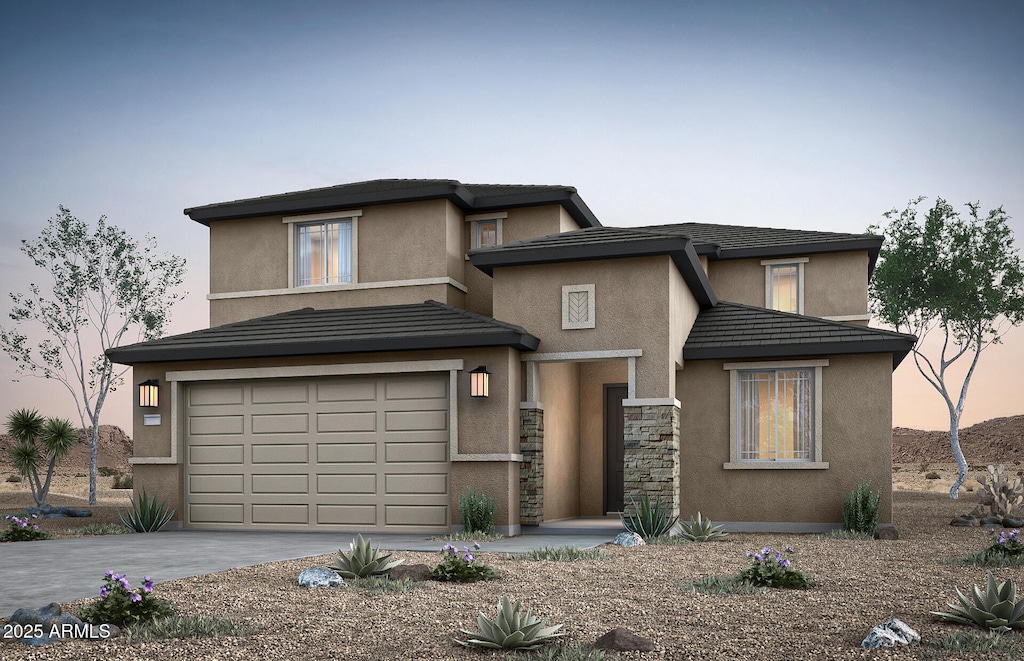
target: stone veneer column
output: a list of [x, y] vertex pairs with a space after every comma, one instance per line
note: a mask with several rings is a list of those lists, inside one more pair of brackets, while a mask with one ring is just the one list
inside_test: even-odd
[[544, 505], [543, 496], [544, 469], [543, 462], [543, 440], [544, 432], [543, 421], [544, 411], [538, 408], [520, 409], [520, 451], [523, 457], [520, 467], [520, 525], [539, 525], [543, 520]]
[[670, 504], [671, 516], [676, 516], [680, 513], [679, 467], [679, 407], [672, 405], [641, 405], [637, 406], [624, 406], [624, 494], [626, 511], [631, 513], [630, 499], [638, 499], [646, 492], [652, 501], [660, 497], [662, 502]]

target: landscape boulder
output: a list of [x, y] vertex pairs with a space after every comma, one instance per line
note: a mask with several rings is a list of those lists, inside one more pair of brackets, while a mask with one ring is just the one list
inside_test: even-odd
[[626, 547], [643, 546], [647, 544], [640, 535], [630, 532], [621, 532], [614, 538], [612, 543], [621, 546]]
[[979, 519], [978, 523], [983, 526], [1003, 526], [1003, 521], [1001, 517], [997, 516], [987, 516]]
[[965, 527], [974, 527], [978, 525], [978, 520], [974, 517], [970, 515], [959, 515], [950, 521], [950, 526]]
[[893, 618], [872, 628], [861, 644], [861, 648], [867, 649], [882, 648], [891, 648], [901, 645], [908, 645], [920, 643], [921, 637], [916, 631], [897, 618]]
[[1007, 528], [1020, 528], [1024, 527], [1024, 518], [1019, 518], [1011, 517], [1007, 516], [1002, 518], [1002, 525]]
[[303, 587], [314, 588], [343, 587], [345, 584], [341, 576], [336, 572], [330, 569], [322, 567], [310, 567], [300, 573], [298, 580], [298, 584]]
[[42, 634], [18, 638], [20, 642], [32, 646], [41, 646], [68, 638], [100, 640], [118, 636], [121, 630], [115, 625], [89, 625], [70, 613], [63, 613], [59, 604], [54, 602], [38, 609], [21, 608], [15, 611], [8, 621], [8, 625], [17, 625], [21, 627], [29, 627], [33, 633]]
[[596, 640], [593, 646], [598, 649], [623, 652], [624, 651], [636, 651], [648, 652], [656, 650], [656, 644], [652, 641], [648, 639], [637, 635], [625, 628], [614, 628], [603, 635]]
[[24, 511], [30, 516], [34, 514], [40, 518], [92, 517], [92, 512], [87, 509], [76, 509], [63, 506], [55, 506], [44, 504], [46, 505], [29, 507]]
[[899, 539], [899, 534], [895, 526], [884, 526], [877, 528], [873, 537], [877, 540], [885, 540], [890, 541]]
[[393, 580], [408, 579], [412, 581], [420, 582], [432, 580], [430, 573], [430, 567], [425, 564], [410, 564], [412, 565], [403, 564], [391, 570], [388, 575]]

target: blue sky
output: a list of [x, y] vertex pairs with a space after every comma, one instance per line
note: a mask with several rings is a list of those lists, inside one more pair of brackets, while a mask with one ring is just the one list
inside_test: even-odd
[[[153, 234], [161, 248], [188, 258], [188, 299], [175, 309], [172, 333], [202, 328], [208, 322], [208, 230], [181, 215], [184, 207], [381, 177], [451, 178], [478, 183], [572, 184], [605, 225], [634, 225], [685, 220], [858, 232], [917, 195], [942, 196], [956, 204], [980, 199], [983, 209], [1004, 205], [1018, 238], [1024, 235], [1024, 5], [1018, 2], [695, 2], [691, 3], [523, 2], [174, 2], [0, 2], [0, 290], [22, 291], [41, 278], [18, 249], [20, 239], [33, 237], [61, 203], [88, 221], [103, 215], [138, 236]], [[982, 361], [968, 400], [967, 421], [1024, 412], [1005, 384], [1024, 369], [1024, 331], [1016, 329]], [[945, 427], [945, 408], [908, 361], [895, 375], [895, 424]], [[13, 363], [0, 356], [2, 409], [33, 405], [48, 414], [72, 415], [71, 399], [57, 386], [25, 379], [15, 385]], [[129, 428], [130, 388], [114, 394], [103, 421]]]

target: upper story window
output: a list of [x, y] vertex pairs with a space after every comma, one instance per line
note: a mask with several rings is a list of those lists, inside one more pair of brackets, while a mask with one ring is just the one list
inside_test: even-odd
[[466, 216], [466, 220], [470, 227], [470, 249], [495, 247], [502, 244], [502, 220], [508, 217], [506, 212], [489, 214], [481, 214]]
[[754, 363], [735, 363], [723, 365], [731, 374], [730, 462], [724, 468], [827, 468], [828, 464], [822, 461], [822, 396], [821, 391], [822, 369], [828, 365], [827, 359]]
[[361, 212], [357, 211], [348, 212], [289, 217], [284, 218], [284, 222], [290, 225], [289, 245], [290, 287], [357, 283], [356, 224]]
[[804, 314], [804, 264], [810, 260], [806, 257], [772, 260], [762, 260], [761, 264], [765, 267], [765, 307], [769, 309], [800, 314]]

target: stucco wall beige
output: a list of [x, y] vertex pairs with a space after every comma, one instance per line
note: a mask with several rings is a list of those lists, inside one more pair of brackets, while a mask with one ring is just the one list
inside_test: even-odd
[[558, 205], [546, 205], [542, 206], [514, 208], [506, 210], [508, 215], [502, 222], [502, 243], [507, 244], [526, 239], [558, 233], [562, 230], [562, 207]]
[[626, 360], [584, 362], [579, 364], [579, 512], [580, 516], [604, 516], [604, 435], [605, 429], [604, 384], [626, 384], [628, 376]]
[[273, 216], [212, 222], [209, 231], [210, 261], [210, 293], [287, 288], [288, 284], [288, 238], [289, 226], [282, 222], [282, 216]]
[[674, 374], [675, 370], [682, 365], [682, 355], [683, 347], [700, 310], [699, 306], [680, 273], [676, 268], [672, 267], [669, 271], [669, 291], [670, 305], [669, 312], [670, 334], [669, 363], [668, 368]]
[[[464, 370], [457, 375], [459, 452], [463, 454], [513, 454], [519, 451], [518, 407], [521, 386], [519, 352], [505, 347], [457, 350], [320, 356], [146, 364], [134, 368], [132, 383], [151, 378], [160, 378], [161, 426], [142, 426], [142, 411], [135, 404], [133, 437], [135, 444], [134, 457], [170, 457], [172, 441], [177, 445], [179, 461], [183, 459], [183, 422], [180, 411], [177, 425], [178, 437], [171, 439], [171, 386], [167, 381], [166, 372], [221, 369], [258, 368], [269, 370], [276, 367], [386, 362], [407, 364], [411, 361], [459, 359], [464, 360]], [[488, 475], [501, 474], [505, 476], [499, 484], [504, 504], [495, 517], [499, 523], [518, 522], [518, 463], [508, 462], [508, 467], [492, 469]], [[145, 488], [151, 492], [158, 487], [164, 492], [170, 475], [178, 475], [174, 505], [181, 510], [181, 467], [146, 465], [142, 471], [136, 473], [136, 489]], [[470, 397], [468, 370], [485, 364], [491, 372], [489, 398], [479, 399]], [[453, 463], [453, 475], [482, 470], [461, 468], [463, 461]], [[458, 492], [452, 491], [451, 507], [456, 511]], [[179, 393], [183, 393], [184, 383], [178, 382]], [[510, 499], [509, 492], [514, 486], [515, 498]], [[486, 462], [503, 465], [507, 462]]]
[[168, 507], [176, 509], [171, 521], [182, 521], [184, 511], [182, 490], [184, 484], [183, 467], [180, 463], [176, 465], [135, 465], [132, 470], [133, 476], [133, 499], [138, 500], [141, 496], [144, 489], [148, 497], [154, 497], [160, 502], [165, 502]]
[[[867, 313], [867, 278], [868, 256], [866, 251], [845, 252], [804, 255], [794, 255], [794, 257], [807, 257], [809, 261], [804, 264], [804, 313], [813, 316], [861, 315]], [[759, 258], [750, 259], [720, 260], [709, 262], [709, 279], [718, 299], [761, 307], [765, 307], [765, 268]]]
[[[641, 349], [644, 354], [637, 361], [637, 397], [669, 397], [673, 391], [675, 370], [668, 367], [676, 360], [671, 356], [669, 270], [675, 268], [668, 256], [652, 256], [640, 258], [602, 260], [497, 268], [494, 272], [494, 317], [523, 327], [541, 339], [539, 352], [552, 352]], [[562, 285], [595, 284], [595, 329], [562, 330]]]
[[452, 465], [451, 474], [451, 524], [461, 524], [461, 518], [457, 499], [473, 489], [497, 500], [496, 507], [495, 524], [499, 526], [519, 525], [518, 484], [519, 478], [518, 463], [513, 464], [502, 462], [457, 462]]
[[560, 519], [579, 515], [580, 408], [579, 381], [579, 366], [575, 363], [545, 363], [540, 366], [540, 377], [544, 408], [544, 520]]
[[682, 404], [680, 432], [681, 513], [685, 519], [698, 511], [716, 521], [743, 522], [747, 521], [837, 523], [841, 521], [843, 495], [865, 479], [882, 489], [881, 522], [892, 522], [891, 487], [892, 395], [890, 354], [870, 354], [848, 356], [825, 356], [830, 364], [822, 369], [822, 459], [830, 464], [826, 470], [763, 469], [726, 471], [722, 466], [730, 460], [729, 372], [723, 369], [723, 361], [689, 361], [678, 375], [677, 395]]

